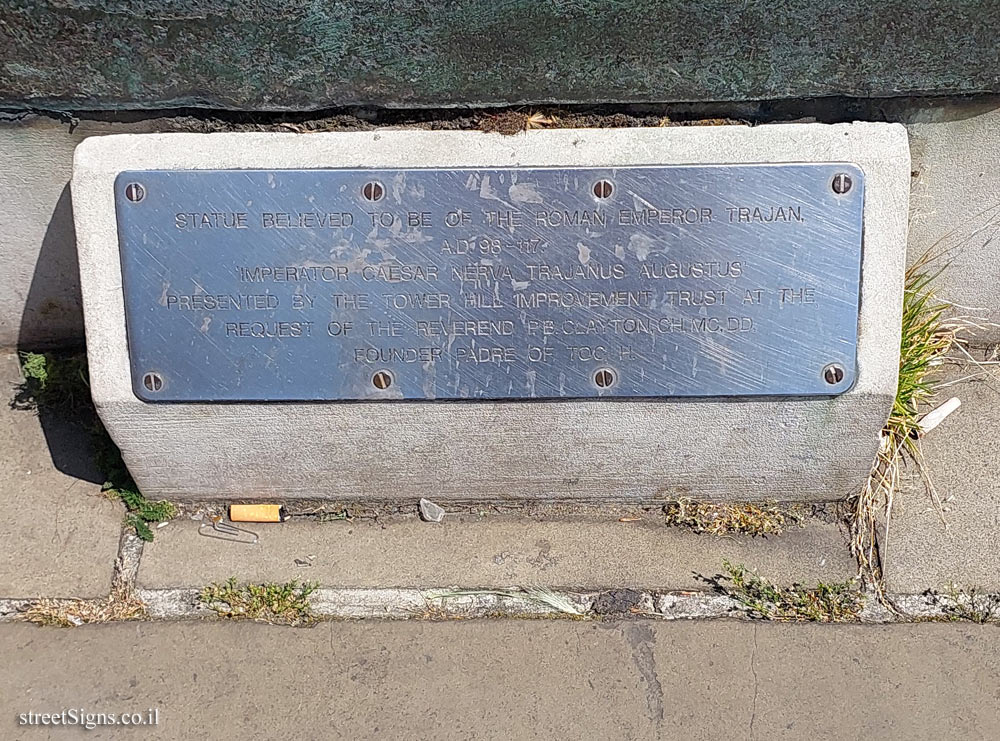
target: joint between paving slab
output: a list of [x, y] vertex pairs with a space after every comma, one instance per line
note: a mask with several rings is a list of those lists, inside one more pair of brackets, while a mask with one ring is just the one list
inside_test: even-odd
[[[893, 610], [880, 603], [872, 592], [864, 593], [864, 607], [855, 620], [828, 621], [782, 620], [751, 615], [734, 597], [719, 592], [668, 592], [621, 590], [586, 591], [545, 590], [547, 598], [559, 606], [541, 600], [529, 590], [478, 590], [411, 588], [359, 588], [353, 589], [319, 588], [310, 595], [310, 617], [316, 620], [445, 620], [468, 619], [573, 619], [589, 620], [612, 619], [692, 620], [723, 619], [760, 622], [822, 622], [826, 624], [879, 624], [971, 620], [952, 609], [932, 593], [887, 595]], [[217, 613], [200, 601], [201, 590], [196, 588], [138, 590], [134, 593], [147, 605], [145, 619], [157, 621], [215, 619]], [[0, 623], [21, 620], [21, 614], [34, 601], [2, 599], [0, 603]], [[628, 591], [631, 608], [624, 610], [597, 612], [598, 602], [605, 594]]]

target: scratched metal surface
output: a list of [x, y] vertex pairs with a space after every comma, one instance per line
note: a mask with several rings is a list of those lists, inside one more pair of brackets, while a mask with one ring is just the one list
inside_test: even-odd
[[[244, 401], [829, 395], [847, 391], [855, 379], [864, 182], [862, 170], [845, 162], [814, 164], [485, 169], [148, 171], [121, 173], [115, 187], [133, 389], [145, 401]], [[365, 184], [382, 186], [381, 200], [365, 200]], [[850, 176], [851, 189], [838, 194], [837, 174]]]

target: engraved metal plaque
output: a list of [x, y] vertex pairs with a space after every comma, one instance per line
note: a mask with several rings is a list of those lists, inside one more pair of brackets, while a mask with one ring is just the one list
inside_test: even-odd
[[564, 168], [233, 170], [124, 172], [116, 179], [115, 192], [133, 389], [145, 401], [266, 401], [820, 395], [841, 394], [855, 382], [864, 189], [864, 174], [852, 163]]

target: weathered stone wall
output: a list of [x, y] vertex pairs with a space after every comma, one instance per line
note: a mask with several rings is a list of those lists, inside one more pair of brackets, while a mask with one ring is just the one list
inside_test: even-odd
[[0, 13], [0, 105], [77, 109], [160, 108], [190, 106], [256, 110], [309, 109], [358, 104], [388, 107], [495, 105], [544, 102], [731, 101], [838, 96], [879, 97], [999, 92], [1000, 5], [992, 0], [839, 0], [519, 0], [497, 1], [355, 0], [334, 3], [317, 0], [167, 0], [1, 0]]
[[[5, 203], [0, 215], [0, 347], [39, 347], [80, 344], [84, 340], [69, 186], [73, 147], [87, 136], [165, 130], [198, 130], [226, 128], [218, 122], [210, 124], [193, 119], [163, 118], [128, 124], [84, 121], [73, 127], [49, 118], [33, 117], [18, 123], [0, 124], [0, 191]], [[913, 163], [908, 254], [911, 261], [932, 248], [946, 253], [948, 267], [937, 280], [942, 297], [966, 307], [984, 320], [977, 343], [1000, 343], [1000, 298], [995, 290], [1000, 269], [1000, 254], [995, 241], [1000, 232], [1000, 109], [989, 103], [947, 105], [902, 106], [885, 117], [905, 123], [909, 132]]]

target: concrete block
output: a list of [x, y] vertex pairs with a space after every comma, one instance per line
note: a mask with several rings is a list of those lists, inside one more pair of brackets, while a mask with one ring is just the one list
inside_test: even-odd
[[970, 366], [950, 366], [944, 380], [955, 384], [940, 392], [939, 402], [953, 395], [961, 399], [963, 405], [922, 441], [926, 474], [932, 482], [945, 511], [941, 511], [929, 494], [917, 469], [911, 465], [907, 469], [904, 489], [896, 498], [888, 536], [882, 538], [883, 564], [889, 591], [895, 593], [919, 593], [929, 589], [947, 590], [952, 584], [958, 589], [977, 588], [1000, 593], [1000, 435], [996, 429], [1000, 416], [1000, 377], [994, 365], [981, 368]]
[[490, 515], [483, 518], [447, 516], [440, 525], [412, 519], [382, 523], [365, 521], [324, 523], [290, 522], [280, 525], [244, 525], [261, 536], [256, 546], [235, 544], [198, 535], [198, 522], [176, 521], [157, 531], [155, 540], [144, 548], [137, 583], [145, 589], [191, 588], [234, 577], [251, 582], [301, 580], [317, 581], [324, 587], [351, 588], [502, 587], [533, 586], [591, 589], [622, 587], [650, 590], [708, 590], [705, 580], [723, 571], [723, 559], [742, 564], [781, 584], [847, 581], [858, 571], [839, 524], [808, 519], [802, 527], [792, 526], [780, 536], [753, 538], [746, 536], [722, 537], [700, 535], [683, 528], [665, 526], [652, 514], [640, 523], [578, 517], [550, 520]]
[[87, 137], [101, 134], [146, 131], [156, 125], [145, 122], [115, 124], [96, 121], [82, 121], [74, 125], [41, 116], [30, 116], [16, 122], [0, 122], [0, 197], [5, 206], [0, 211], [0, 350], [18, 348], [35, 350], [53, 347], [80, 347], [84, 340], [83, 315], [70, 188], [73, 152], [77, 144]]
[[914, 165], [908, 255], [911, 262], [929, 250], [940, 257], [934, 267], [945, 268], [935, 283], [940, 297], [957, 305], [957, 314], [978, 316], [982, 326], [973, 339], [977, 344], [1000, 343], [1000, 296], [996, 278], [1000, 273], [1000, 109], [982, 105], [962, 105], [912, 111], [906, 117]]
[[109, 594], [124, 510], [101, 495], [100, 474], [95, 470], [89, 445], [90, 431], [69, 418], [56, 417], [47, 412], [41, 416], [33, 410], [14, 408], [9, 402], [21, 380], [17, 357], [6, 353], [0, 356], [0, 385], [5, 395], [0, 407], [0, 509], [4, 514], [0, 521], [0, 598], [69, 597], [99, 597]]
[[[648, 501], [685, 495], [700, 498], [837, 499], [858, 490], [865, 477], [895, 392], [910, 164], [904, 128], [896, 125], [873, 124], [538, 131], [510, 138], [473, 132], [392, 131], [301, 135], [290, 134], [144, 135], [91, 138], [76, 149], [73, 190], [93, 396], [102, 417], [147, 497], [250, 499], [329, 497], [348, 500], [432, 499], [439, 502], [492, 499]], [[589, 165], [606, 165], [781, 161], [852, 161], [865, 170], [867, 181], [857, 383], [837, 398], [780, 398], [745, 401], [622, 400], [613, 404], [566, 401], [555, 403], [259, 404], [147, 404], [137, 400], [131, 388], [112, 183], [124, 169]]]
[[33, 124], [0, 126], [0, 192], [5, 206], [0, 211], [0, 348], [26, 347], [39, 348], [63, 344], [81, 344], [83, 322], [69, 185], [73, 149], [83, 137], [78, 134], [68, 134], [64, 125], [37, 119]]

